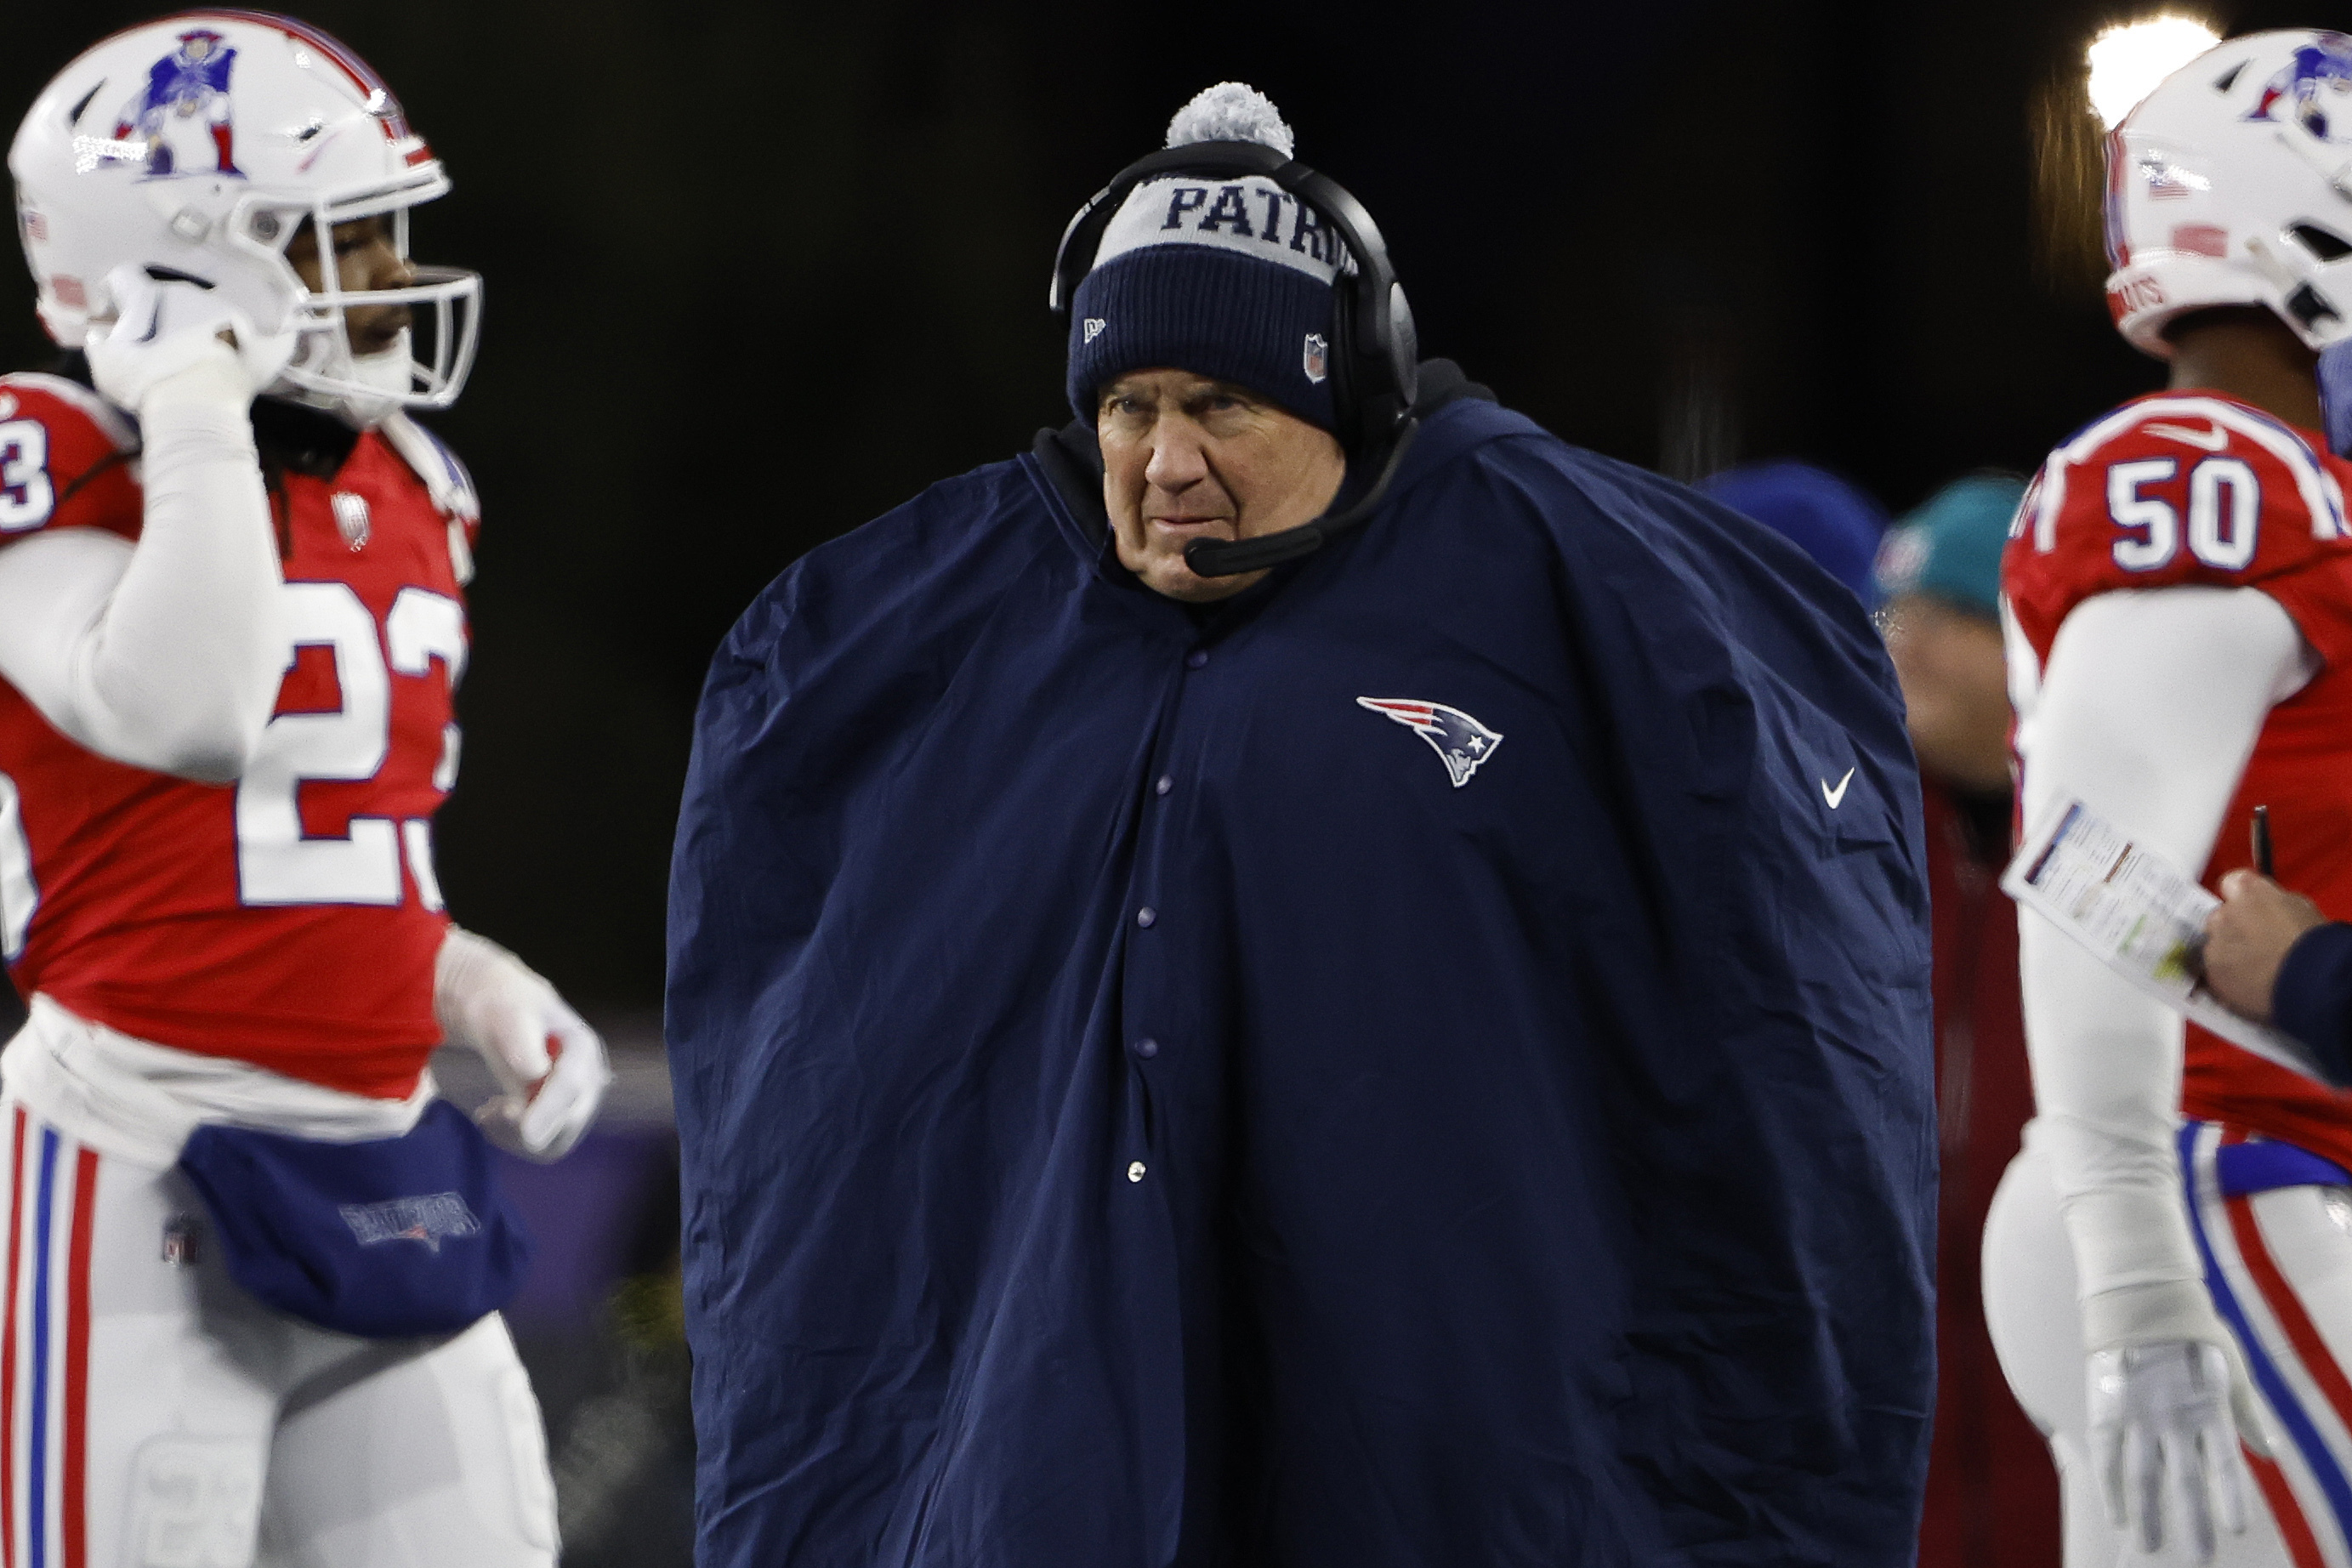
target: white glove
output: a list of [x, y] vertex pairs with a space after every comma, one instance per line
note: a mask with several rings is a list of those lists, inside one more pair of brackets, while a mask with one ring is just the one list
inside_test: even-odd
[[2170, 1492], [2175, 1519], [2200, 1563], [2211, 1562], [2217, 1551], [2217, 1524], [2235, 1535], [2247, 1530], [2247, 1474], [2239, 1448], [2241, 1438], [2259, 1454], [2270, 1452], [2246, 1377], [2221, 1346], [2201, 1340], [2177, 1340], [2095, 1352], [2087, 1358], [2091, 1461], [2101, 1479], [2110, 1520], [2152, 1555], [2167, 1542], [2165, 1494]]
[[611, 1075], [603, 1042], [549, 984], [507, 950], [453, 924], [437, 952], [434, 1006], [447, 1042], [482, 1055], [505, 1092], [481, 1107], [475, 1117], [488, 1137], [500, 1147], [540, 1162], [554, 1162], [570, 1151], [592, 1123]]
[[240, 406], [274, 382], [290, 360], [298, 341], [295, 333], [261, 334], [244, 312], [214, 290], [186, 280], [152, 279], [142, 267], [127, 264], [110, 270], [104, 280], [115, 304], [113, 320], [89, 327], [85, 345], [95, 386], [111, 402], [138, 415], [158, 384], [202, 366]]

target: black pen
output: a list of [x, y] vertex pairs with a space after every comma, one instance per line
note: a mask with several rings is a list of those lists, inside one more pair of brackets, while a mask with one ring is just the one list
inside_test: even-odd
[[2251, 829], [2252, 858], [2255, 869], [2265, 879], [2275, 880], [2273, 842], [2267, 807], [2260, 805], [2253, 807]]

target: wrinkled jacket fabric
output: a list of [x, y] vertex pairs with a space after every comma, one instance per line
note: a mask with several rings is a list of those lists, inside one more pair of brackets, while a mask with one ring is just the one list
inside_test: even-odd
[[[969, 473], [804, 557], [758, 598], [716, 656], [700, 710], [674, 863], [668, 1024], [680, 1133], [704, 1568], [871, 1564], [981, 1568], [1907, 1563], [1915, 1539], [1932, 1390], [1933, 1130], [1927, 921], [1916, 784], [1890, 669], [1858, 605], [1782, 542], [1681, 487], [1571, 447], [1493, 404], [1464, 396], [1435, 409], [1372, 520], [1217, 611], [1200, 613], [1142, 589], [1108, 551], [1099, 506], [1032, 455]], [[1458, 787], [1433, 744], [1359, 698], [1445, 704], [1500, 736]]]

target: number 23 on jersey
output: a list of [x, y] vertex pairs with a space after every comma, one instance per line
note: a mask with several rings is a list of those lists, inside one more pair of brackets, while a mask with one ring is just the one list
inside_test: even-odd
[[[305, 833], [299, 794], [305, 783], [369, 784], [383, 773], [393, 751], [393, 675], [428, 679], [437, 659], [446, 673], [445, 701], [463, 675], [468, 647], [463, 605], [446, 595], [414, 586], [400, 589], [379, 633], [376, 618], [349, 584], [296, 581], [284, 585], [292, 634], [288, 669], [293, 670], [303, 648], [322, 648], [331, 658], [340, 703], [334, 710], [275, 714], [236, 789], [235, 818], [239, 900], [247, 907], [335, 904], [396, 906], [402, 901], [404, 858], [425, 906], [437, 911], [443, 905], [433, 862], [429, 816], [353, 814], [341, 837]], [[20, 956], [40, 896], [17, 784], [0, 773], [0, 962]], [[430, 783], [436, 797], [454, 787], [460, 734], [453, 718], [442, 730]]]
[[[465, 611], [456, 599], [413, 585], [400, 589], [382, 626], [352, 586], [341, 582], [293, 582], [285, 585], [293, 636], [289, 671], [306, 647], [329, 652], [341, 704], [331, 711], [283, 711], [273, 717], [236, 790], [236, 820], [240, 900], [248, 906], [401, 903], [404, 855], [425, 907], [442, 907], [432, 859], [430, 815], [401, 817], [354, 813], [341, 837], [306, 835], [299, 805], [305, 783], [372, 782], [384, 771], [393, 743], [392, 676], [427, 678], [438, 659], [452, 694], [464, 671], [467, 649]], [[438, 795], [454, 786], [460, 734], [453, 720], [443, 728], [431, 783]]]

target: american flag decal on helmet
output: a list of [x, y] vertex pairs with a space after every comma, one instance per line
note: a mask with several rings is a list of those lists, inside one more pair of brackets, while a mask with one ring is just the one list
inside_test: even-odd
[[1357, 698], [1359, 706], [1376, 711], [1418, 732], [1440, 754], [1454, 788], [1465, 785], [1481, 764], [1490, 759], [1505, 737], [1465, 712], [1445, 705], [1418, 700]]

